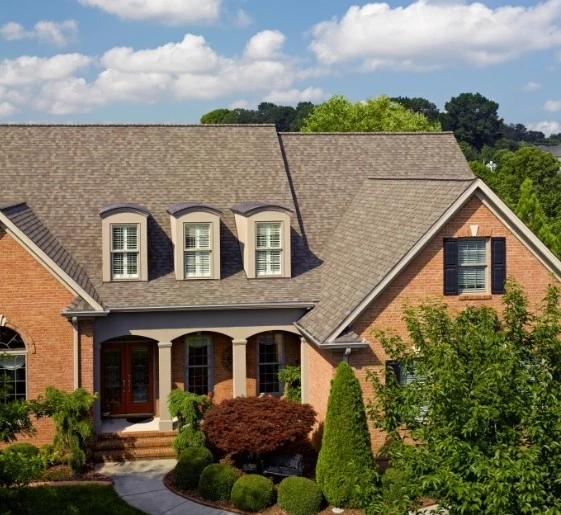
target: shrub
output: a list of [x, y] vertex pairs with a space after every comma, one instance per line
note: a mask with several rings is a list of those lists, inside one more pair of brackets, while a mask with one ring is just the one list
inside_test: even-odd
[[240, 473], [230, 465], [221, 463], [217, 463], [206, 466], [201, 475], [198, 486], [198, 492], [204, 499], [211, 500], [225, 500], [230, 499], [232, 488]]
[[331, 385], [322, 444], [316, 468], [316, 476], [318, 484], [329, 503], [341, 507], [356, 507], [364, 503], [364, 492], [372, 488], [372, 481], [377, 481], [377, 474], [371, 447], [370, 435], [367, 424], [361, 388], [350, 366], [341, 361]]
[[274, 503], [274, 490], [272, 481], [262, 476], [253, 474], [240, 477], [235, 483], [231, 492], [232, 503], [238, 508], [245, 511], [258, 512]]
[[178, 418], [179, 433], [172, 443], [179, 457], [182, 451], [190, 446], [204, 446], [205, 442], [205, 435], [200, 428], [200, 423], [207, 410], [211, 407], [212, 403], [211, 397], [206, 395], [199, 395], [178, 389], [173, 389], [167, 398], [171, 416]]
[[87, 457], [86, 453], [88, 440], [95, 436], [95, 430], [90, 415], [90, 411], [97, 396], [89, 393], [81, 387], [70, 394], [49, 386], [46, 391], [46, 402], [47, 410], [55, 424], [54, 449], [74, 471], [80, 470], [86, 462]]
[[285, 384], [284, 394], [287, 399], [293, 402], [301, 403], [301, 370], [300, 366], [294, 365], [288, 365], [278, 371], [278, 379]]
[[211, 444], [223, 452], [235, 454], [243, 452], [254, 452], [258, 454], [274, 451], [283, 446], [300, 440], [309, 434], [315, 421], [315, 413], [312, 407], [306, 404], [297, 404], [287, 400], [273, 397], [241, 397], [235, 399], [227, 400], [218, 405], [213, 406], [206, 414], [202, 428]]
[[174, 485], [181, 490], [187, 490], [196, 488], [203, 470], [214, 460], [211, 452], [206, 447], [189, 447], [182, 452], [180, 456], [174, 472]]
[[282, 480], [278, 489], [278, 505], [291, 515], [312, 515], [318, 513], [321, 509], [322, 500], [323, 496], [319, 487], [315, 482], [309, 479], [301, 477], [289, 477]]
[[31, 444], [27, 443], [17, 443], [3, 450], [0, 454], [0, 483], [6, 486], [12, 486], [19, 487], [28, 484], [31, 480], [40, 478], [45, 470], [45, 463], [39, 449]]
[[382, 499], [385, 505], [393, 507], [397, 511], [403, 513], [413, 509], [416, 495], [412, 491], [410, 478], [408, 478], [404, 471], [392, 467], [386, 470], [381, 477], [381, 487]]

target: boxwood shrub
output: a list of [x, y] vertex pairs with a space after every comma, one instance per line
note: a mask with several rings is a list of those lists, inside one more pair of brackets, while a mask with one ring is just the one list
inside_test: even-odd
[[313, 481], [309, 479], [301, 477], [287, 477], [281, 481], [278, 490], [278, 505], [291, 515], [313, 515], [321, 511], [322, 499], [322, 493], [318, 485]]
[[231, 492], [231, 498], [234, 505], [238, 508], [245, 511], [256, 512], [260, 511], [274, 503], [274, 490], [272, 481], [262, 476], [253, 474], [240, 477], [235, 483]]
[[203, 471], [213, 460], [213, 454], [205, 447], [197, 446], [187, 448], [181, 452], [179, 459], [174, 472], [174, 484], [178, 489], [183, 490], [195, 489], [198, 485], [200, 477]]
[[202, 473], [199, 480], [198, 489], [199, 494], [205, 499], [210, 500], [226, 500], [230, 499], [232, 488], [240, 473], [235, 468], [230, 465], [221, 463], [215, 463], [207, 466]]
[[29, 443], [16, 443], [3, 450], [0, 454], [0, 485], [9, 486], [20, 486], [25, 485], [32, 480], [41, 478], [45, 469], [45, 461], [41, 454], [40, 449]]

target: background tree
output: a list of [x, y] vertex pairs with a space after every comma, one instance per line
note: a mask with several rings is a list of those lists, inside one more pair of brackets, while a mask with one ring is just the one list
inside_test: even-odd
[[414, 112], [422, 114], [432, 123], [438, 122], [440, 117], [440, 112], [436, 105], [425, 98], [419, 97], [399, 97], [390, 97], [390, 101], [397, 103]]
[[341, 362], [332, 381], [328, 404], [321, 449], [319, 453], [316, 469], [316, 480], [328, 502], [336, 506], [345, 507], [356, 507], [361, 504], [362, 492], [372, 487], [368, 483], [376, 479], [376, 473], [360, 384], [356, 378], [352, 369], [347, 363]]
[[343, 96], [335, 96], [317, 106], [314, 110], [306, 119], [302, 127], [302, 132], [389, 132], [412, 131], [440, 131], [440, 123], [430, 123], [424, 115], [410, 111], [401, 105], [391, 101], [387, 96], [382, 96], [362, 102], [353, 103]]
[[452, 514], [478, 513], [485, 514], [559, 513], [561, 509], [561, 376], [561, 318], [558, 289], [550, 286], [540, 314], [530, 313], [524, 293], [515, 284], [509, 283], [504, 299], [503, 321], [499, 320], [496, 311], [489, 307], [470, 307], [452, 317], [444, 304], [431, 303], [406, 310], [405, 318], [409, 332], [409, 342], [388, 333], [376, 333], [385, 352], [414, 378], [406, 384], [400, 383], [389, 369], [386, 373], [370, 375], [375, 399], [369, 411], [375, 425], [387, 433], [388, 445], [386, 451], [392, 465], [405, 475], [412, 491], [434, 498]]
[[493, 146], [497, 140], [501, 138], [503, 129], [503, 121], [498, 115], [498, 103], [490, 100], [478, 93], [463, 93], [456, 97], [452, 97], [445, 105], [445, 113], [441, 115], [442, 129], [453, 131], [457, 139], [468, 143], [477, 150], [481, 150], [484, 145]]

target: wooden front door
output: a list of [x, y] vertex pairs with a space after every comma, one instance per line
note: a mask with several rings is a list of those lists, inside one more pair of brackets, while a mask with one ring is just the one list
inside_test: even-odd
[[153, 375], [153, 344], [145, 342], [124, 342], [122, 343], [110, 343], [102, 345], [102, 375], [101, 379], [102, 389], [101, 394], [102, 412], [110, 411], [110, 415], [145, 414], [154, 414]]

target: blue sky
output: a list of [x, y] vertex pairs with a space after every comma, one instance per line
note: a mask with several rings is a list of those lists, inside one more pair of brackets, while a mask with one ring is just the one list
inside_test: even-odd
[[319, 103], [335, 93], [357, 100], [380, 95], [426, 97], [442, 108], [447, 100], [462, 92], [478, 92], [500, 103], [500, 115], [508, 122], [520, 122], [545, 132], [561, 133], [561, 0], [464, 2], [460, 0], [432, 0], [377, 2], [286, 0], [279, 2], [260, 0], [22, 0], [4, 1], [0, 13], [0, 122], [112, 123], [123, 122], [197, 123], [203, 113], [218, 107], [254, 107], [263, 100], [292, 105], [303, 99]]

